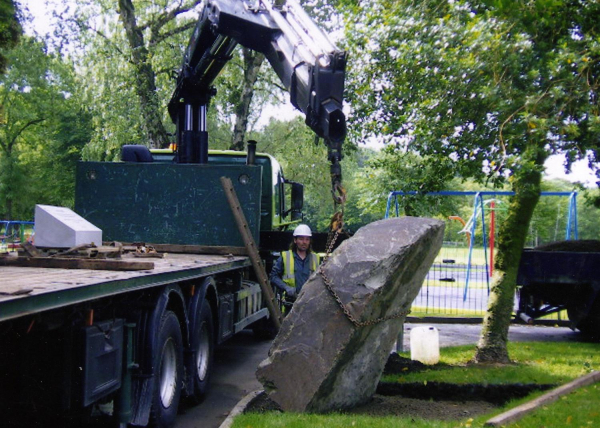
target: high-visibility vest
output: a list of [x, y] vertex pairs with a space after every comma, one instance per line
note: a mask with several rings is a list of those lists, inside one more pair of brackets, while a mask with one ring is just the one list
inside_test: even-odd
[[[289, 286], [295, 288], [295, 260], [294, 255], [292, 249], [281, 253], [283, 264], [283, 273], [282, 280]], [[316, 271], [319, 263], [318, 256], [314, 253], [310, 252], [308, 254], [310, 266], [310, 273]]]

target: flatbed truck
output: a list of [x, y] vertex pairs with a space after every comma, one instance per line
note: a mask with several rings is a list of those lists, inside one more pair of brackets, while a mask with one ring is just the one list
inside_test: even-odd
[[[242, 225], [266, 266], [272, 254], [291, 242], [285, 230], [302, 219], [302, 185], [285, 180], [276, 159], [256, 153], [251, 144], [247, 154], [209, 151], [205, 112], [214, 93], [212, 83], [238, 44], [263, 52], [290, 93], [292, 104], [305, 114], [307, 124], [326, 143], [331, 164], [332, 194], [336, 203], [343, 203], [345, 193], [341, 184], [341, 149], [346, 131], [342, 100], [345, 72], [345, 53], [337, 49], [294, 0], [272, 5], [268, 0], [207, 0], [192, 35], [168, 110], [176, 126], [177, 149], [152, 151], [143, 146], [124, 146], [122, 162], [81, 162], [77, 165], [75, 212], [101, 229], [105, 244], [133, 248], [154, 246], [163, 257], [136, 259], [154, 265], [134, 271], [88, 269], [81, 261], [78, 269], [14, 266], [15, 259], [0, 258], [0, 408], [3, 421], [29, 427], [30, 418], [79, 426], [101, 407], [119, 426], [173, 426], [181, 398], [201, 401], [209, 385], [214, 347], [248, 326], [263, 335], [273, 334], [272, 321], [259, 273], [235, 212], [244, 212]], [[222, 178], [228, 179], [240, 205], [235, 207], [228, 199]], [[136, 251], [123, 255], [126, 262]]]
[[[183, 173], [201, 180], [191, 181], [177, 194], [170, 185], [148, 185], [166, 174], [174, 174], [179, 165], [167, 163], [81, 163], [78, 167], [76, 210], [102, 228], [105, 237], [126, 248], [155, 247], [159, 257], [135, 258], [135, 251], [123, 255], [121, 261], [146, 264], [134, 271], [95, 269], [82, 269], [6, 266], [0, 267], [0, 368], [0, 406], [4, 418], [26, 427], [29, 415], [39, 421], [50, 416], [79, 425], [101, 404], [113, 403], [113, 417], [123, 424], [165, 426], [173, 425], [179, 401], [183, 396], [200, 401], [207, 391], [214, 347], [246, 328], [252, 328], [261, 336], [273, 334], [270, 316], [259, 284], [227, 203], [223, 190], [217, 187], [216, 178], [223, 175], [234, 178], [247, 220], [256, 242], [260, 242], [260, 225], [283, 228], [283, 201], [285, 193], [281, 171], [268, 174], [267, 203], [262, 198], [262, 173], [277, 163], [271, 157], [258, 155], [263, 166], [222, 165], [188, 165]], [[201, 203], [190, 203], [189, 193], [210, 197]], [[268, 242], [262, 242], [262, 256], [265, 261], [269, 255]], [[129, 182], [129, 187], [114, 195], [114, 188]], [[153, 207], [152, 216], [147, 218], [142, 212]], [[281, 191], [271, 193], [274, 185], [281, 185]], [[113, 260], [91, 259], [108, 265]], [[216, 157], [241, 157], [228, 154]]]

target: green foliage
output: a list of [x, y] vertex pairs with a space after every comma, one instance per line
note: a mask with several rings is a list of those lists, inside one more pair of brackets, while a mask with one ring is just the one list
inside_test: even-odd
[[326, 149], [322, 144], [314, 144], [314, 135], [304, 123], [302, 118], [297, 118], [288, 122], [272, 119], [266, 127], [260, 132], [251, 133], [250, 137], [258, 141], [257, 151], [268, 153], [274, 156], [282, 165], [286, 178], [304, 184], [305, 206], [304, 205], [305, 220], [314, 230], [326, 231], [326, 216], [331, 216], [333, 203], [330, 196], [329, 167], [327, 160]]
[[579, 235], [580, 239], [598, 239], [600, 236], [600, 226], [598, 220], [598, 208], [595, 204], [596, 201], [600, 201], [600, 189], [596, 188], [592, 189], [587, 189], [580, 193], [578, 200], [578, 215]]
[[[461, 176], [501, 183], [509, 172], [516, 173], [525, 145], [531, 140], [551, 151], [566, 150], [571, 160], [585, 155], [585, 148], [595, 149], [600, 133], [597, 93], [600, 59], [596, 37], [598, 25], [591, 20], [597, 5], [558, 2], [553, 15], [536, 1], [505, 8], [486, 4], [499, 2], [371, 1], [350, 4], [347, 9], [348, 45], [354, 60], [350, 62], [351, 78], [348, 93], [353, 108], [351, 137], [358, 141], [374, 136], [401, 149], [452, 160], [455, 172]], [[546, 23], [542, 28], [537, 25], [540, 21]]]
[[[414, 153], [398, 149], [396, 145], [388, 145], [365, 162], [365, 166], [357, 178], [359, 190], [358, 197], [358, 207], [368, 210], [372, 210], [377, 213], [383, 218], [389, 193], [393, 191], [402, 191], [408, 194], [398, 198], [400, 207], [406, 215], [422, 216], [451, 215], [454, 205], [452, 199], [434, 196], [423, 196], [424, 193], [444, 190], [457, 185], [452, 183], [453, 173], [450, 159], [439, 161], [431, 156], [420, 156]], [[409, 195], [408, 192], [418, 192], [418, 195]]]
[[13, 48], [17, 43], [22, 31], [14, 1], [12, 0], [0, 0], [0, 74], [5, 72], [7, 64], [6, 58], [4, 50]]
[[[315, 143], [315, 137], [311, 130], [305, 125], [303, 118], [298, 117], [288, 122], [272, 119], [264, 129], [258, 132], [252, 132], [249, 137], [258, 141], [258, 151], [271, 154], [280, 162], [288, 179], [302, 183], [305, 187], [304, 221], [310, 225], [313, 230], [324, 232], [329, 231], [329, 223], [335, 207], [331, 196], [331, 188], [327, 150], [322, 142]], [[360, 184], [362, 172], [361, 167], [371, 154], [365, 150], [347, 153], [342, 163], [344, 178], [344, 184], [350, 197], [344, 209], [344, 215], [346, 228], [353, 231], [370, 222], [384, 217], [379, 211], [361, 208], [357, 195], [360, 190]]]
[[0, 78], [0, 98], [2, 102], [0, 113], [0, 216], [24, 220], [32, 218], [34, 203], [44, 203], [72, 205], [73, 197], [75, 160], [79, 158], [81, 149], [89, 139], [90, 129], [90, 116], [82, 109], [76, 86], [73, 69], [56, 56], [48, 54], [43, 43], [24, 36], [19, 45], [7, 53], [10, 63], [6, 75]]

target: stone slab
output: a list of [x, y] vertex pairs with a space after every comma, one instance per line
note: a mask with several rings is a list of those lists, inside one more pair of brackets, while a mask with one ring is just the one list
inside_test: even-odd
[[[348, 408], [367, 402], [373, 394], [405, 318], [442, 243], [444, 227], [443, 221], [423, 218], [403, 217], [374, 222], [358, 230], [356, 234], [336, 249], [322, 269], [350, 314], [361, 322], [373, 322], [359, 328], [350, 321], [327, 289], [322, 275], [316, 273], [309, 278], [275, 340], [268, 357], [258, 368], [257, 377], [271, 398], [287, 411], [326, 412]], [[399, 314], [397, 318], [381, 322], [371, 321]]]

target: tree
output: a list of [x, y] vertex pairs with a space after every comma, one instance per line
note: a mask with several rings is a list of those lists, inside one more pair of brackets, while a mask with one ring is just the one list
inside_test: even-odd
[[587, 155], [595, 166], [600, 130], [598, 92], [600, 72], [600, 48], [598, 37], [600, 4], [593, 2], [539, 0], [524, 3], [504, 1], [374, 1], [346, 1], [349, 48], [353, 51], [352, 74], [349, 95], [354, 110], [350, 127], [356, 140], [375, 136], [401, 149], [444, 160], [450, 159], [453, 175], [499, 186], [507, 180], [515, 194], [511, 199], [506, 218], [500, 229], [490, 300], [475, 358], [479, 362], [505, 362], [509, 360], [506, 344], [513, 302], [517, 269], [533, 211], [538, 201], [544, 161], [551, 153], [566, 152], [569, 161]]
[[165, 26], [179, 15], [189, 11], [198, 4], [201, 0], [194, 0], [190, 2], [180, 2], [171, 9], [166, 1], [159, 12], [151, 15], [152, 19], [147, 22], [138, 24], [138, 20], [132, 0], [118, 0], [118, 12], [126, 33], [130, 54], [129, 60], [133, 66], [135, 78], [135, 85], [141, 108], [144, 128], [148, 137], [148, 144], [154, 148], [168, 147], [169, 141], [166, 130], [161, 119], [160, 103], [157, 97], [156, 78], [155, 72], [150, 62], [150, 53], [145, 41], [143, 31], [149, 28], [150, 38], [148, 43], [150, 47], [180, 32], [186, 32], [193, 27], [194, 22], [187, 22], [180, 26], [164, 31]]
[[17, 8], [16, 8], [13, 0], [0, 0], [0, 75], [5, 72], [7, 64], [5, 55], [2, 49], [12, 49], [17, 43], [22, 31], [17, 14]]
[[34, 203], [55, 203], [71, 205], [73, 200], [75, 160], [79, 158], [79, 152], [89, 138], [89, 117], [81, 108], [81, 103], [76, 92], [73, 69], [56, 56], [48, 54], [44, 44], [28, 37], [23, 37], [20, 43], [7, 54], [9, 66], [5, 75], [0, 78], [0, 96], [2, 108], [0, 114], [0, 211], [1, 217], [27, 219], [32, 217]]
[[250, 109], [255, 90], [255, 86], [259, 76], [260, 67], [264, 61], [264, 55], [246, 48], [242, 48], [243, 60], [243, 78], [239, 93], [237, 94], [237, 102], [234, 100], [235, 121], [233, 129], [232, 141], [230, 149], [235, 150], [244, 150], [244, 144], [250, 113]]
[[[167, 114], [166, 106], [174, 90], [174, 77], [181, 65], [192, 29], [196, 25], [201, 0], [163, 0], [152, 2], [133, 0], [85, 0], [78, 3], [76, 13], [60, 13], [65, 30], [60, 40], [76, 37], [79, 42], [81, 55], [77, 55], [78, 67], [91, 82], [87, 89], [90, 104], [93, 108], [96, 132], [84, 154], [87, 159], [116, 159], [123, 144], [143, 144], [155, 147], [164, 147], [172, 138], [175, 128]], [[264, 104], [274, 100], [278, 103], [279, 91], [269, 86], [274, 74], [260, 70], [264, 57], [247, 49], [240, 49], [234, 54], [230, 64], [216, 80], [217, 96], [212, 98], [208, 115], [208, 126], [211, 137], [210, 146], [242, 149], [246, 132], [251, 129]], [[225, 136], [223, 124], [230, 126]]]
[[259, 142], [258, 151], [268, 153], [274, 156], [281, 164], [287, 179], [299, 182], [305, 185], [305, 205], [303, 210], [306, 214], [305, 220], [315, 229], [324, 230], [323, 222], [326, 217], [331, 216], [331, 195], [322, 189], [329, 189], [329, 168], [325, 146], [313, 144], [314, 134], [305, 124], [303, 119], [299, 117], [288, 122], [275, 119], [271, 119], [269, 123], [262, 131], [253, 132], [249, 135]]
[[[88, 104], [92, 107], [95, 132], [84, 154], [87, 159], [117, 159], [122, 144], [144, 144], [151, 147], [167, 147], [174, 129], [168, 117], [166, 106], [174, 87], [173, 75], [181, 64], [184, 50], [196, 20], [194, 11], [202, 0], [162, 0], [151, 2], [128, 0], [82, 0], [73, 8], [55, 11], [61, 24], [52, 40], [61, 52], [65, 51], [78, 65], [78, 69], [86, 81], [85, 88]], [[74, 44], [78, 44], [78, 49], [73, 49]]]

